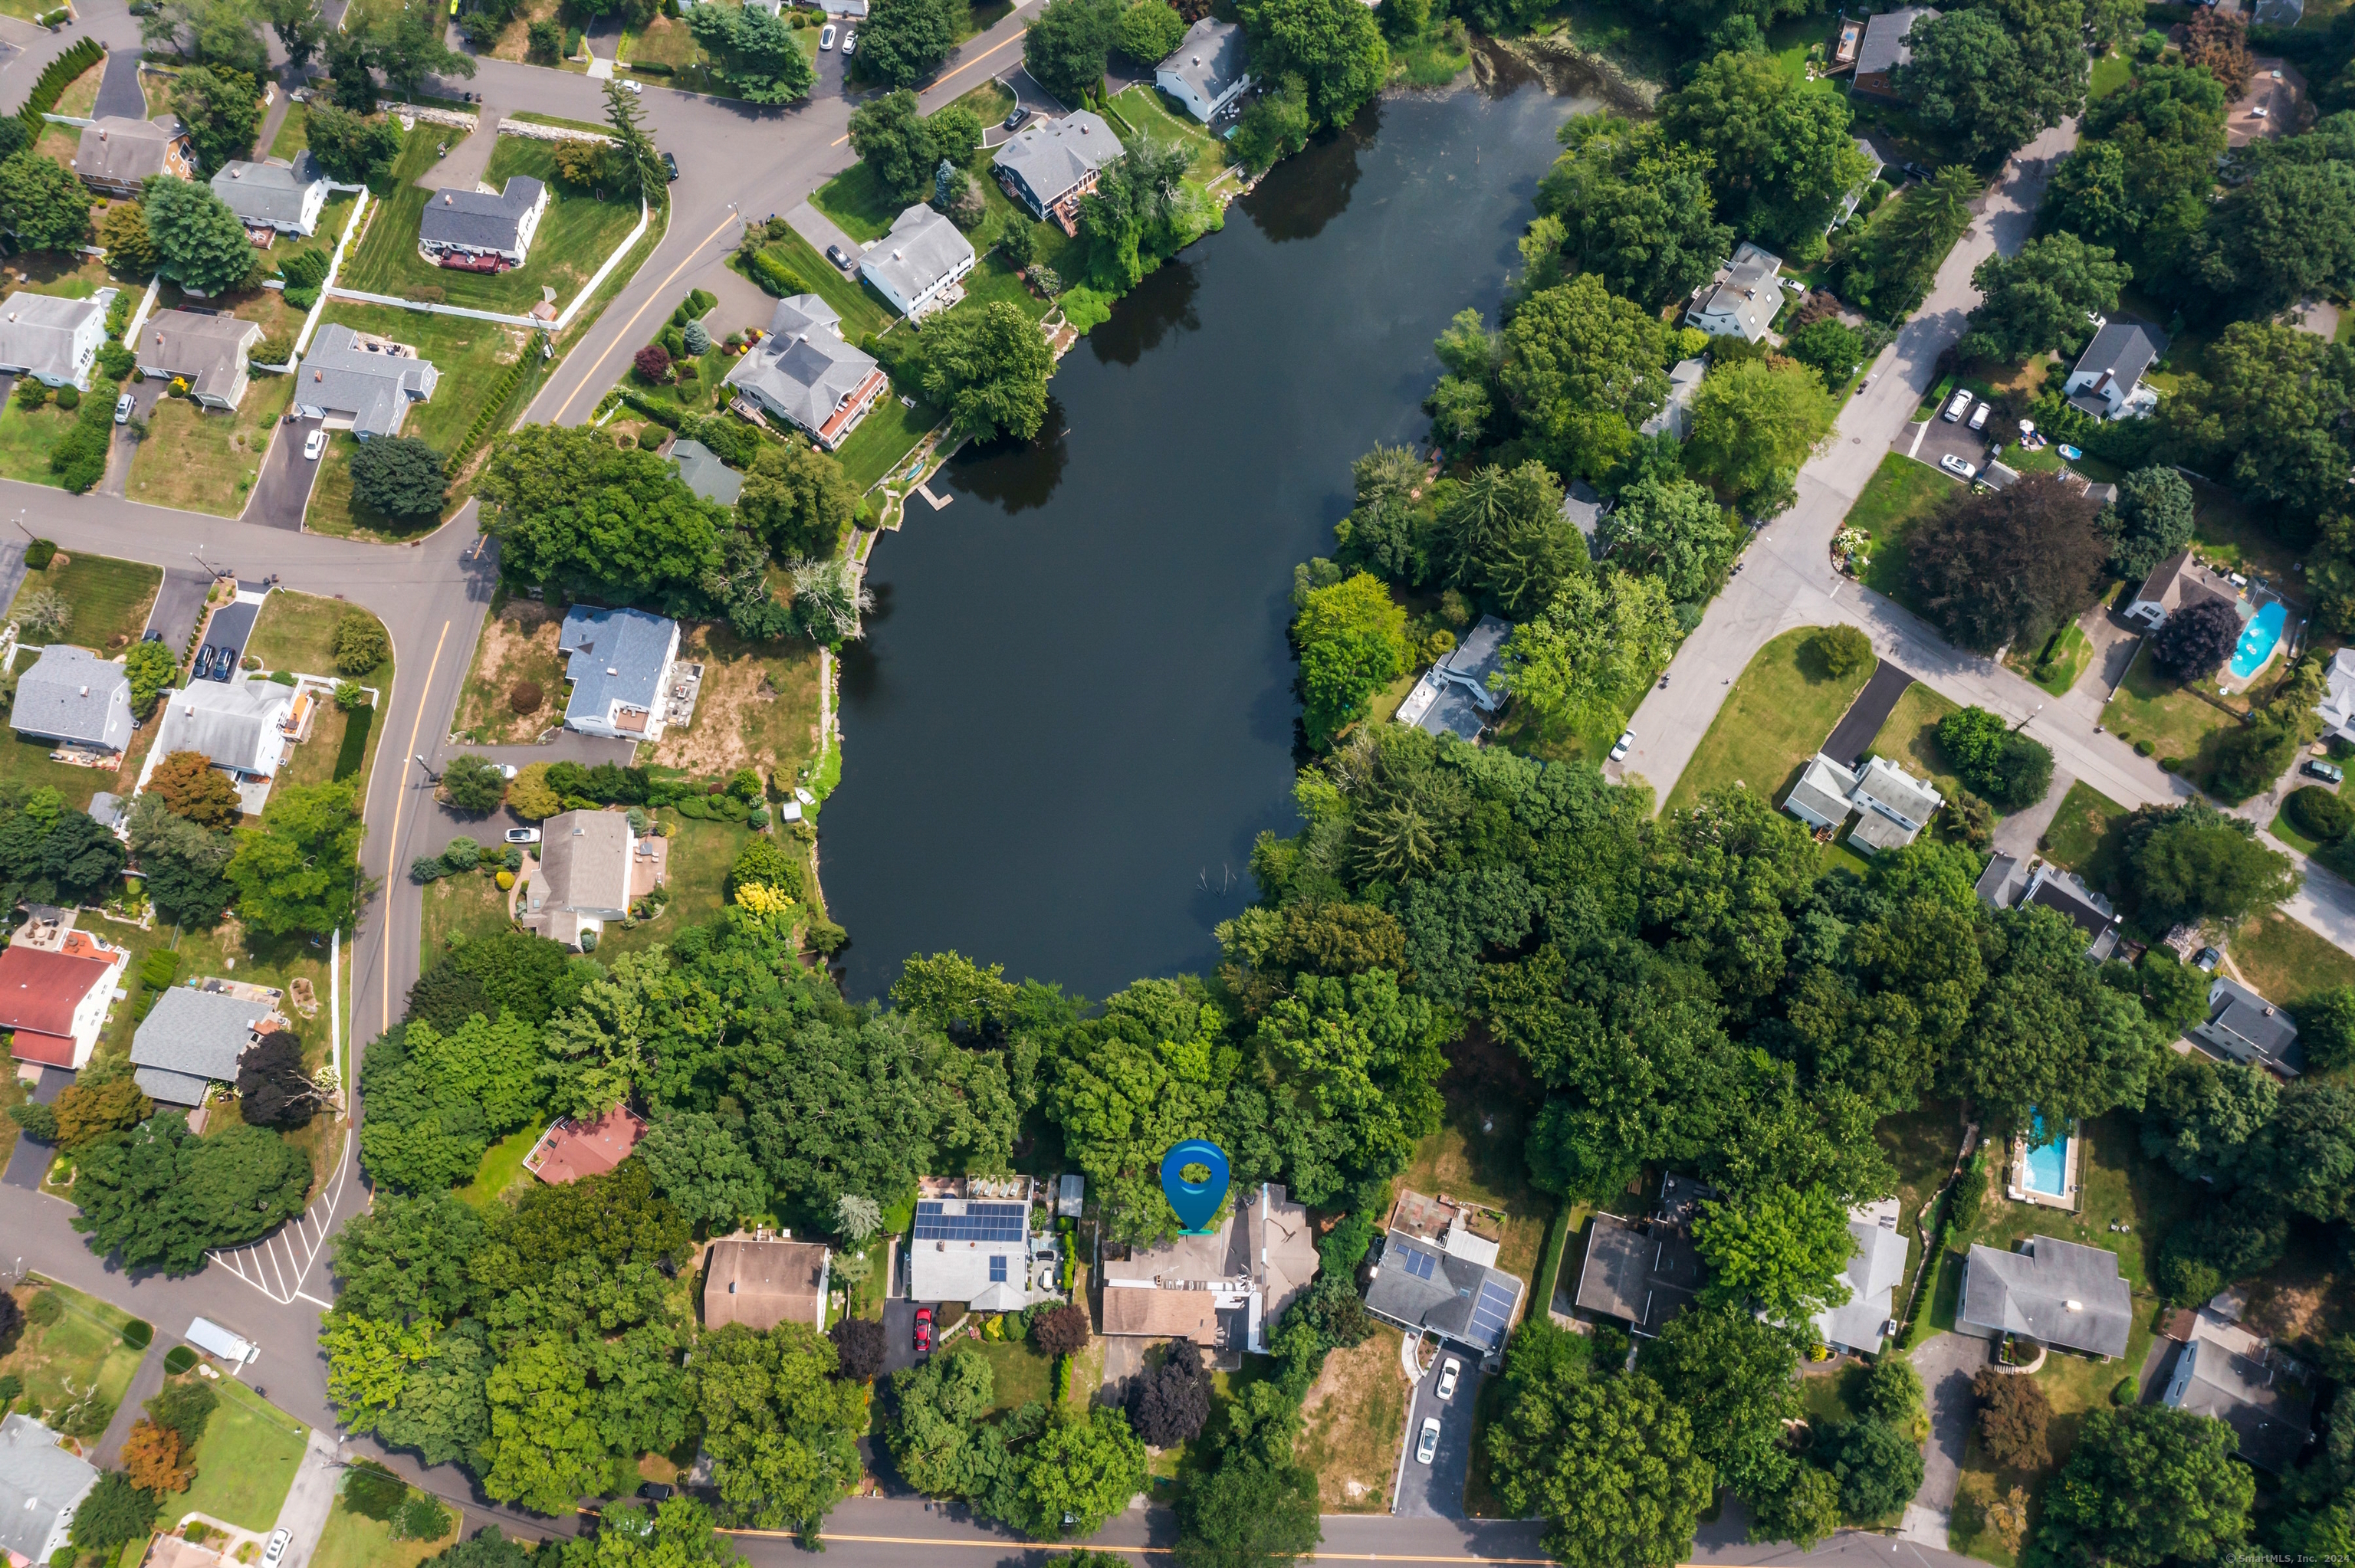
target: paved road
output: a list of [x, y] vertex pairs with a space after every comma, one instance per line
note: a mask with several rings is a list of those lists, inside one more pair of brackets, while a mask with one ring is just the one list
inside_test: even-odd
[[326, 1524], [343, 1472], [336, 1442], [332, 1436], [314, 1427], [308, 1434], [304, 1454], [272, 1528], [288, 1531], [290, 1538], [279, 1568], [307, 1568]]

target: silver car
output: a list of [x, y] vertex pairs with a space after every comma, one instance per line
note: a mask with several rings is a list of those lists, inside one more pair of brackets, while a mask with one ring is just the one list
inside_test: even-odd
[[1434, 1417], [1426, 1417], [1422, 1427], [1416, 1451], [1416, 1461], [1426, 1466], [1433, 1464], [1441, 1432], [1440, 1422]]

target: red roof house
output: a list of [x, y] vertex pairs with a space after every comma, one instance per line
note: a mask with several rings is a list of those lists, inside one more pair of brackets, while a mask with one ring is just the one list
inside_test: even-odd
[[624, 1106], [615, 1106], [593, 1123], [562, 1117], [549, 1126], [523, 1161], [525, 1170], [542, 1181], [555, 1185], [609, 1172], [628, 1158], [648, 1129], [647, 1120]]
[[127, 950], [107, 947], [78, 932], [70, 934], [63, 950], [51, 950], [17, 944], [0, 950], [0, 1027], [13, 1031], [11, 1052], [16, 1060], [64, 1069], [79, 1069], [88, 1062], [101, 1032], [120, 976], [128, 959]]

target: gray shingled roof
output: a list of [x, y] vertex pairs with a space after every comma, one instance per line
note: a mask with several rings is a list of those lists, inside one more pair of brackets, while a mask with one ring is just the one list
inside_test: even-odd
[[2254, 990], [2232, 979], [2219, 975], [2211, 987], [2211, 1015], [2191, 1030], [2193, 1037], [2240, 1060], [2280, 1065], [2295, 1071], [2303, 1059], [2296, 1044], [2298, 1032], [2294, 1019]]
[[2166, 352], [2167, 339], [2157, 329], [2137, 323], [2113, 322], [2100, 330], [2074, 366], [2071, 375], [2105, 372], [2122, 386], [2131, 389], [2153, 363]]
[[74, 356], [77, 330], [94, 313], [102, 317], [107, 302], [96, 299], [80, 300], [51, 296], [19, 290], [0, 300], [0, 366], [59, 381], [75, 379], [83, 368]]
[[1957, 1323], [2023, 1335], [2038, 1342], [2105, 1357], [2125, 1353], [2133, 1318], [2130, 1288], [2119, 1273], [2114, 1252], [2036, 1234], [2017, 1253], [1974, 1244], [1967, 1260]]
[[167, 990], [134, 1033], [132, 1057], [134, 1067], [160, 1070], [134, 1075], [151, 1098], [186, 1105], [201, 1104], [205, 1083], [234, 1081], [240, 1057], [250, 1044], [253, 1027], [275, 1011], [267, 1001], [250, 1001], [191, 985]]
[[569, 609], [559, 633], [559, 651], [569, 655], [567, 677], [573, 684], [566, 717], [586, 716], [601, 722], [608, 721], [613, 702], [652, 713], [657, 705], [665, 663], [676, 629], [676, 622], [638, 609], [605, 609], [577, 605]]
[[421, 216], [420, 242], [482, 250], [512, 251], [518, 249], [522, 221], [540, 201], [546, 187], [535, 178], [511, 175], [502, 191], [496, 195], [472, 189], [444, 188], [436, 190]]
[[1081, 111], [1056, 121], [1038, 121], [998, 148], [992, 164], [1016, 174], [1044, 206], [1051, 206], [1086, 177], [1123, 155], [1124, 146], [1106, 122], [1092, 112]]
[[27, 1414], [12, 1414], [0, 1422], [0, 1551], [37, 1563], [46, 1563], [51, 1537], [63, 1517], [95, 1486], [101, 1472], [86, 1460], [59, 1446], [59, 1434]]
[[1178, 49], [1158, 63], [1156, 76], [1166, 71], [1194, 89], [1208, 102], [1214, 103], [1246, 74], [1248, 53], [1242, 26], [1205, 16], [1189, 26]]
[[154, 122], [116, 116], [98, 119], [82, 130], [72, 166], [82, 178], [117, 185], [136, 185], [147, 177], [165, 172], [167, 148], [186, 133], [176, 117], [165, 115]]
[[76, 742], [109, 751], [119, 751], [126, 745], [134, 728], [129, 707], [129, 680], [123, 665], [101, 660], [85, 648], [59, 644], [44, 648], [37, 662], [20, 676], [8, 723], [17, 733]]
[[704, 444], [690, 438], [675, 441], [668, 455], [678, 463], [680, 479], [696, 495], [723, 505], [734, 506], [741, 493], [744, 476], [730, 469]]
[[366, 347], [348, 325], [330, 323], [320, 327], [297, 372], [296, 404], [310, 416], [349, 416], [355, 431], [365, 435], [389, 435], [398, 433], [410, 401], [430, 399], [438, 381], [438, 370], [431, 361]]
[[246, 355], [261, 335], [261, 323], [229, 315], [201, 314], [181, 310], [158, 311], [142, 325], [134, 347], [138, 366], [149, 375], [186, 376], [194, 394], [236, 401], [248, 376]]
[[184, 688], [166, 693], [155, 748], [157, 758], [179, 751], [197, 751], [218, 766], [250, 773], [271, 773], [282, 748], [277, 728], [289, 711], [294, 696], [293, 689], [272, 682], [248, 680], [241, 675], [229, 682], [193, 681]]
[[538, 878], [534, 882], [527, 913], [569, 912], [597, 915], [628, 908], [631, 871], [631, 835], [626, 815], [619, 811], [572, 810], [550, 819], [544, 824]]
[[2161, 1401], [2166, 1404], [2223, 1421], [2234, 1430], [2240, 1457], [2252, 1466], [2277, 1475], [2288, 1472], [2311, 1434], [2314, 1400], [2300, 1381], [2277, 1365], [2267, 1346], [2243, 1351], [2220, 1338], [2197, 1333], [2183, 1349]]
[[756, 392], [769, 405], [809, 431], [820, 430], [845, 399], [856, 392], [877, 368], [876, 360], [838, 337], [838, 316], [814, 295], [800, 295], [781, 301], [773, 319], [770, 334], [737, 361], [725, 378], [727, 384]]
[[1911, 51], [1904, 40], [1916, 20], [1936, 20], [1942, 14], [1933, 7], [1907, 7], [1869, 17], [1854, 70], [1858, 76], [1883, 74], [1910, 60]]
[[232, 161], [224, 164], [208, 182], [212, 191], [240, 219], [249, 224], [293, 225], [300, 223], [312, 187], [325, 183], [307, 148], [291, 164], [274, 160], [263, 162]]
[[1849, 1291], [1847, 1303], [1820, 1311], [1812, 1320], [1824, 1341], [1870, 1353], [1878, 1351], [1891, 1313], [1895, 1289], [1904, 1282], [1909, 1241], [1898, 1225], [1900, 1212], [1895, 1199], [1851, 1211], [1849, 1228], [1855, 1249], [1840, 1278]]
[[888, 237], [866, 254], [861, 262], [861, 272], [902, 300], [914, 301], [948, 276], [971, 264], [975, 255], [973, 246], [949, 219], [925, 204], [914, 204], [903, 209], [894, 220]]

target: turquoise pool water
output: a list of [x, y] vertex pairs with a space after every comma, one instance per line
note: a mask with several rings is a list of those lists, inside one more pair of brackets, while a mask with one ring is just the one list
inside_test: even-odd
[[2032, 1119], [2030, 1145], [2026, 1158], [2026, 1182], [2028, 1190], [2052, 1196], [2065, 1196], [2069, 1136], [2065, 1133], [2050, 1142], [2046, 1142], [2047, 1129], [2041, 1113], [2036, 1113]]
[[2276, 599], [2265, 604], [2244, 629], [2236, 645], [2228, 666], [2236, 678], [2247, 679], [2263, 667], [2277, 645], [2286, 620], [2286, 609], [2283, 601]]

